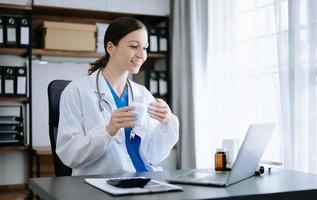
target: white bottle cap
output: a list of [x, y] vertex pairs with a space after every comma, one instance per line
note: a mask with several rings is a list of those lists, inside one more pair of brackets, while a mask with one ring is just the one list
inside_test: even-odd
[[216, 151], [219, 152], [227, 152], [226, 148], [217, 148]]

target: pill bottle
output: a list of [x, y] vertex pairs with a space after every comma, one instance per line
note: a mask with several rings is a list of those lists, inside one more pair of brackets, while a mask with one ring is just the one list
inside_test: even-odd
[[218, 171], [224, 171], [226, 168], [226, 149], [224, 148], [218, 148], [216, 149], [215, 158], [215, 170]]

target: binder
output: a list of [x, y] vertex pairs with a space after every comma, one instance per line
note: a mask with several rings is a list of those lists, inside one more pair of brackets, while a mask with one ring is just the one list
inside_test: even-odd
[[16, 70], [16, 95], [20, 95], [25, 96], [27, 92], [26, 93], [27, 89], [27, 85], [26, 70], [27, 72], [26, 67], [17, 67]]
[[7, 16], [5, 20], [6, 22], [6, 38], [5, 36], [6, 42], [5, 40], [6, 46], [17, 46], [17, 17], [9, 16]]
[[149, 76], [149, 91], [154, 95], [152, 96], [157, 96], [158, 94], [158, 76], [157, 72], [153, 71], [148, 72], [150, 73]]
[[15, 67], [3, 67], [3, 91], [4, 95], [14, 95], [15, 81]]
[[30, 25], [30, 20], [26, 17], [21, 17], [17, 20], [19, 21], [18, 25], [19, 31], [18, 30], [19, 36], [19, 46], [24, 47], [25, 47], [29, 46], [30, 42], [29, 41]]
[[158, 38], [157, 31], [155, 27], [150, 27], [149, 32], [149, 52], [158, 52]]
[[159, 37], [159, 52], [167, 52], [168, 48], [168, 45], [167, 32], [166, 28], [160, 28], [158, 29], [159, 35], [158, 33]]
[[159, 96], [163, 97], [167, 95], [168, 91], [167, 82], [167, 76], [165, 72], [160, 72], [159, 75]]
[[0, 96], [4, 95], [3, 94], [3, 87], [2, 89], [3, 83], [2, 85], [3, 79], [3, 71], [1, 65], [0, 68]]
[[4, 16], [1, 16], [0, 14], [0, 46], [4, 46]]

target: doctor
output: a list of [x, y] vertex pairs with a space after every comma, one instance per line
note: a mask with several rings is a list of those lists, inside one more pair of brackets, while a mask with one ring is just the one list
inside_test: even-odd
[[[72, 175], [79, 175], [150, 171], [154, 170], [151, 165], [163, 161], [169, 154], [172, 148], [178, 140], [179, 134], [179, 125], [178, 118], [172, 114], [168, 104], [161, 99], [155, 99], [145, 87], [127, 79], [129, 74], [137, 74], [147, 57], [148, 40], [146, 27], [139, 21], [133, 18], [123, 17], [115, 20], [108, 26], [104, 39], [105, 49], [106, 54], [92, 65], [88, 76], [72, 82], [66, 87], [61, 96], [60, 105], [60, 115], [56, 151], [63, 163], [72, 168]], [[132, 131], [137, 117], [133, 106], [128, 106], [134, 101], [148, 106], [145, 125], [136, 131]]]

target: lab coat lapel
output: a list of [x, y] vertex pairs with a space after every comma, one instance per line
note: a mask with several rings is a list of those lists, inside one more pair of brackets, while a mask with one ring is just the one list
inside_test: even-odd
[[[106, 81], [101, 73], [101, 71], [98, 78], [98, 80], [99, 88], [102, 99], [106, 101], [110, 104], [112, 112], [116, 109], [117, 109], [115, 102], [109, 87], [108, 86], [106, 82]], [[118, 133], [114, 136], [118, 143], [122, 143], [123, 142], [124, 128], [120, 129]], [[94, 76], [93, 80], [95, 81], [95, 91], [94, 91], [98, 96], [98, 92], [96, 83], [97, 73], [101, 70], [98, 70], [92, 74]], [[105, 107], [105, 111], [103, 112], [109, 112]], [[112, 114], [108, 115], [111, 116], [111, 115]]]

